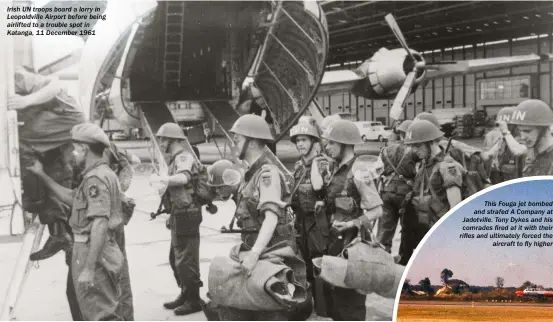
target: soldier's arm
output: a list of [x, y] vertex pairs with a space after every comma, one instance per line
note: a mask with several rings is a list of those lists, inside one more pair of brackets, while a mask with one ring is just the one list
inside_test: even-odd
[[520, 144], [514, 137], [511, 133], [509, 133], [503, 136], [504, 141], [505, 140], [506, 144], [509, 149], [514, 155], [515, 156], [521, 156], [527, 153], [527, 148], [524, 144]]
[[359, 180], [355, 180], [353, 185], [356, 189], [360, 197], [361, 203], [361, 207], [363, 214], [352, 222], [358, 227], [362, 225], [370, 229], [371, 227], [371, 222], [379, 218], [383, 215], [382, 205], [383, 203], [373, 181], [369, 181], [365, 182]]
[[73, 190], [63, 187], [42, 171], [41, 172], [35, 173], [43, 182], [54, 194], [56, 198], [57, 198], [65, 204], [72, 207], [73, 201]]
[[106, 185], [96, 177], [88, 177], [83, 184], [83, 192], [88, 204], [86, 217], [92, 221], [92, 226], [90, 234], [90, 247], [85, 262], [84, 269], [94, 273], [96, 264], [106, 241], [108, 232], [108, 221], [110, 216], [111, 200], [110, 193]]
[[191, 180], [192, 176], [192, 170], [194, 166], [195, 160], [191, 154], [187, 153], [182, 153], [175, 157], [174, 161], [176, 165], [176, 173], [173, 175], [168, 177], [168, 186], [181, 186], [187, 184]]
[[16, 93], [26, 95], [26, 100], [28, 100], [28, 106], [41, 104], [49, 101], [56, 97], [56, 96], [61, 90], [61, 85], [57, 80], [43, 76], [39, 74], [31, 73], [20, 67], [15, 70], [15, 81]]
[[463, 174], [466, 170], [462, 168], [462, 166], [456, 162], [452, 160], [446, 160], [440, 164], [440, 168], [439, 170], [443, 180], [443, 185], [446, 190], [447, 198], [451, 209], [456, 205], [462, 201], [461, 189], [463, 181]]
[[264, 250], [271, 239], [273, 235], [280, 216], [284, 216], [284, 208], [286, 205], [282, 200], [282, 190], [280, 176], [276, 169], [270, 169], [269, 171], [265, 171], [260, 175], [258, 183], [259, 195], [259, 199], [258, 210], [264, 219], [257, 239], [252, 249], [255, 253], [259, 254]]
[[323, 174], [324, 169], [321, 169], [320, 166], [322, 164], [319, 160], [315, 159], [314, 161], [313, 159], [311, 170], [309, 175], [310, 175], [312, 185], [314, 190], [316, 191], [320, 191], [323, 189], [324, 185]]

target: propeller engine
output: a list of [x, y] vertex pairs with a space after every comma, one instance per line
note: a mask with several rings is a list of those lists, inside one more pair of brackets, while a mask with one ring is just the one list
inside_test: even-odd
[[[405, 82], [409, 74], [413, 72], [416, 64], [423, 66], [425, 62], [421, 54], [411, 49], [412, 55], [407, 54], [403, 48], [389, 50], [385, 48], [381, 48], [368, 60], [358, 67], [356, 74], [365, 80], [355, 85], [352, 91], [356, 95], [374, 99], [393, 99]], [[413, 90], [423, 80], [426, 73], [426, 69], [418, 68], [415, 74], [415, 78], [413, 81]]]

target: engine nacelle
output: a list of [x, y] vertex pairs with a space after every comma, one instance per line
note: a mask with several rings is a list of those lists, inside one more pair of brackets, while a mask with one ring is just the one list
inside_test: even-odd
[[[357, 68], [355, 73], [366, 80], [353, 88], [353, 94], [373, 99], [393, 99], [403, 84], [407, 75], [414, 67], [414, 63], [403, 48], [390, 50], [382, 48]], [[422, 81], [426, 73], [424, 69], [418, 71], [413, 91], [416, 90], [416, 86]], [[421, 54], [411, 49], [411, 51], [416, 60], [425, 63]]]

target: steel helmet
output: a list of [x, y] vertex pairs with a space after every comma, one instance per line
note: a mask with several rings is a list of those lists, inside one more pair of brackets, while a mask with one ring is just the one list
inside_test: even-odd
[[428, 112], [421, 112], [416, 116], [414, 120], [425, 120], [429, 121], [433, 124], [440, 129], [441, 127], [438, 120], [436, 116]]
[[408, 128], [406, 132], [404, 143], [407, 144], [414, 144], [432, 141], [441, 137], [445, 134], [437, 128], [434, 124], [427, 120], [415, 120]]
[[238, 167], [232, 162], [228, 160], [222, 159], [224, 160], [219, 160], [212, 164], [212, 166], [207, 170], [208, 176], [208, 180], [207, 185], [212, 187], [229, 186], [234, 186], [241, 182], [241, 175]]
[[397, 131], [399, 131], [406, 132], [408, 127], [412, 124], [413, 121], [411, 120], [405, 120], [397, 127]]
[[318, 130], [316, 127], [311, 124], [307, 123], [299, 123], [293, 127], [290, 131], [290, 139], [295, 145], [297, 136], [303, 135], [312, 137], [313, 138], [317, 140], [321, 139], [320, 138], [319, 135]]
[[156, 134], [157, 137], [162, 137], [185, 140], [186, 138], [183, 131], [179, 125], [175, 123], [169, 122], [164, 124], [159, 128], [159, 129]]
[[496, 121], [502, 121], [509, 122], [515, 109], [514, 107], [505, 107], [501, 109], [500, 109], [496, 117]]
[[553, 124], [553, 112], [548, 105], [544, 102], [540, 100], [534, 99], [530, 99], [522, 102], [516, 107], [508, 124], [520, 125], [537, 126], [549, 126]]
[[252, 114], [247, 114], [240, 117], [233, 125], [229, 132], [245, 136], [245, 137], [264, 140], [269, 141], [274, 141], [274, 139], [269, 126], [267, 122], [260, 116]]
[[339, 114], [333, 114], [326, 117], [322, 120], [321, 125], [323, 131], [327, 129], [330, 124], [337, 120], [340, 120], [341, 118]]
[[355, 124], [351, 121], [345, 120], [340, 119], [333, 122], [330, 125], [325, 131], [322, 136], [322, 138], [327, 140], [332, 141], [343, 144], [350, 145], [354, 145], [364, 143], [362, 139], [359, 130]]

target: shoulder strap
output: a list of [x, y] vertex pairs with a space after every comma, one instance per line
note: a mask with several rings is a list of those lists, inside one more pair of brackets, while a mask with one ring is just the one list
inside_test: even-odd
[[291, 192], [291, 196], [293, 196], [299, 187], [299, 186], [305, 177], [308, 171], [307, 170], [304, 164], [303, 167], [303, 172], [298, 181], [296, 182], [294, 187], [292, 191]]
[[397, 168], [398, 167], [399, 167], [407, 154], [404, 150], [404, 152], [402, 156], [397, 165], [398, 166], [394, 166], [394, 165], [389, 158], [388, 154], [387, 153], [387, 149], [383, 149], [382, 153], [384, 156], [386, 160], [390, 165], [397, 176], [410, 186], [414, 185], [413, 184], [410, 180], [405, 179], [405, 177], [401, 174], [399, 172]]

